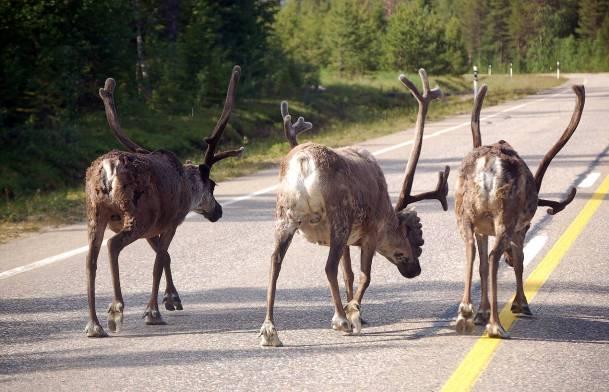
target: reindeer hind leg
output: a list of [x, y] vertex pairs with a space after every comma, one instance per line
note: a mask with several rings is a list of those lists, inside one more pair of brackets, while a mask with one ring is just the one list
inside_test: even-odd
[[475, 246], [473, 228], [471, 222], [463, 222], [462, 229], [466, 250], [466, 263], [464, 285], [464, 291], [462, 300], [459, 306], [456, 324], [456, 330], [458, 334], [468, 334], [473, 332], [474, 326], [474, 316], [473, 307], [471, 301], [471, 292], [473, 265], [475, 257]]

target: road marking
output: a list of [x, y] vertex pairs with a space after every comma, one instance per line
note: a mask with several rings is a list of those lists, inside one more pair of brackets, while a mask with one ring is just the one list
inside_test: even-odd
[[[609, 174], [594, 193], [576, 217], [529, 276], [524, 285], [525, 295], [530, 303], [554, 270], [560, 263], [562, 259], [594, 215], [609, 192]], [[490, 362], [495, 351], [502, 341], [501, 339], [493, 339], [489, 338], [485, 335], [479, 338], [443, 387], [442, 391], [469, 391]], [[500, 312], [500, 320], [504, 328], [508, 331], [517, 319], [510, 310], [512, 300], [509, 300]]]
[[524, 266], [528, 265], [543, 248], [546, 243], [548, 239], [548, 235], [537, 235], [529, 241], [524, 248], [524, 257], [523, 264]]
[[[0, 280], [3, 280], [18, 274], [42, 267], [80, 254], [88, 252], [88, 246], [82, 247], [53, 256], [22, 266], [0, 273]], [[101, 246], [105, 246], [108, 240], [104, 240]]]
[[600, 172], [591, 172], [576, 186], [579, 188], [587, 188], [592, 186], [597, 180], [600, 176]]
[[[85, 246], [79, 248], [46, 258], [42, 260], [35, 262], [0, 273], [0, 280], [56, 262], [87, 252], [89, 246]], [[223, 206], [231, 205], [272, 191], [276, 189], [278, 184], [248, 194], [231, 199], [222, 203]], [[510, 107], [488, 116], [481, 118], [482, 121], [496, 116], [503, 113], [515, 110], [530, 104], [546, 100], [548, 98], [541, 98], [532, 101]], [[414, 143], [414, 139], [409, 141], [385, 148], [372, 153], [375, 157], [386, 153], [406, 146]], [[453, 131], [469, 124], [469, 122], [463, 122], [463, 123], [437, 131], [423, 138], [428, 139]], [[185, 220], [200, 215], [192, 211], [186, 215]], [[552, 98], [562, 93], [562, 91], [551, 95]]]

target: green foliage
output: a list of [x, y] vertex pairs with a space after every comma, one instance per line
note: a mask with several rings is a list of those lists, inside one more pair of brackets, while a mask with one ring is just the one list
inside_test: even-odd
[[454, 18], [449, 19], [447, 30], [442, 21], [420, 2], [412, 2], [399, 5], [389, 22], [384, 40], [385, 64], [388, 69], [396, 69], [412, 72], [419, 68], [426, 68], [429, 73], [455, 73], [462, 71], [464, 52], [458, 38], [459, 26]]
[[322, 113], [326, 107], [339, 119], [348, 120], [351, 112], [382, 116], [394, 105], [395, 94], [351, 86], [349, 82], [371, 76], [387, 75], [387, 91], [394, 85], [396, 73], [426, 68], [429, 74], [462, 74], [475, 63], [483, 70], [491, 63], [495, 74], [507, 71], [509, 63], [514, 63], [514, 72], [553, 72], [558, 59], [564, 72], [609, 70], [609, 0], [560, 0], [544, 1], [504, 0], [394, 0], [395, 7], [386, 7], [386, 0], [95, 0], [0, 0], [0, 190], [8, 199], [40, 190], [44, 192], [82, 181], [85, 166], [99, 154], [117, 145], [107, 128], [97, 91], [108, 75], [118, 80], [117, 100], [123, 125], [137, 141], [152, 148], [168, 148], [184, 156], [199, 152], [202, 135], [211, 129], [224, 99], [227, 79], [233, 64], [241, 64], [243, 73], [238, 93], [240, 102], [224, 137], [230, 144], [273, 136], [278, 100], [291, 97], [313, 113]]
[[373, 1], [333, 0], [329, 14], [324, 21], [326, 26], [325, 43], [330, 55], [330, 66], [341, 74], [345, 73], [350, 74], [362, 73], [366, 71], [376, 70], [380, 64], [379, 60], [380, 56], [381, 40], [384, 24], [381, 1]]

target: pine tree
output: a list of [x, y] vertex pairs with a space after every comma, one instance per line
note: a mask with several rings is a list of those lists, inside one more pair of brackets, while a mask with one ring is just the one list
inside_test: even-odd
[[609, 13], [609, 0], [580, 0], [578, 12], [579, 20], [577, 31], [578, 34], [584, 38], [595, 39], [598, 32], [605, 18]]

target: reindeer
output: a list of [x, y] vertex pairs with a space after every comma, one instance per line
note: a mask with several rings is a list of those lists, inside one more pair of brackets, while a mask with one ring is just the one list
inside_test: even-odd
[[244, 148], [216, 153], [216, 149], [229, 118], [235, 101], [235, 92], [240, 74], [240, 66], [234, 66], [222, 114], [210, 136], [204, 139], [207, 145], [202, 164], [198, 165], [189, 162], [182, 164], [172, 152], [161, 150], [151, 152], [141, 147], [126, 136], [119, 123], [113, 96], [116, 83], [109, 77], [99, 92], [104, 104], [106, 116], [110, 127], [117, 138], [130, 152], [114, 150], [96, 159], [86, 171], [86, 203], [89, 247], [86, 264], [89, 320], [84, 332], [90, 337], [104, 337], [108, 335], [100, 325], [95, 308], [95, 281], [98, 256], [106, 225], [117, 234], [107, 241], [114, 293], [113, 300], [109, 307], [107, 324], [110, 331], [119, 332], [122, 325], [124, 305], [120, 284], [118, 258], [121, 250], [137, 239], [145, 238], [156, 254], [153, 272], [152, 292], [144, 316], [147, 325], [165, 324], [159, 311], [157, 297], [161, 276], [164, 268], [166, 276], [166, 291], [163, 301], [167, 310], [182, 309], [182, 304], [172, 279], [168, 249], [176, 230], [190, 211], [201, 214], [213, 223], [222, 217], [222, 208], [213, 195], [215, 184], [210, 177], [210, 172], [214, 164], [225, 158], [239, 156]]
[[[325, 270], [330, 287], [335, 309], [331, 324], [332, 328], [339, 331], [358, 334], [361, 329], [360, 305], [371, 278], [371, 265], [374, 254], [378, 252], [395, 265], [405, 278], [415, 278], [421, 271], [419, 260], [423, 246], [422, 229], [419, 216], [408, 204], [427, 199], [438, 199], [446, 211], [447, 180], [449, 173], [449, 167], [439, 174], [436, 190], [416, 195], [411, 195], [413, 180], [422, 145], [424, 125], [430, 101], [442, 97], [439, 88], [430, 89], [426, 72], [422, 68], [419, 72], [423, 86], [423, 94], [402, 74], [399, 78], [417, 100], [419, 105], [416, 126], [416, 138], [406, 170], [405, 178], [397, 204], [392, 207], [384, 175], [379, 165], [370, 152], [356, 147], [333, 149], [314, 143], [298, 144], [296, 135], [311, 128], [312, 124], [304, 121], [302, 116], [292, 125], [287, 102], [282, 102], [281, 108], [286, 136], [292, 149], [281, 162], [276, 207], [275, 248], [271, 258], [270, 276], [267, 294], [267, 308], [266, 317], [260, 331], [260, 346], [282, 346], [273, 321], [273, 313], [276, 285], [282, 262], [296, 230], [302, 233], [308, 241], [330, 247]], [[361, 250], [361, 273], [357, 291], [353, 297], [353, 276], [349, 254], [349, 246], [358, 246]], [[337, 281], [337, 272], [341, 257], [348, 295], [348, 303], [343, 309]]]
[[[570, 123], [558, 141], [545, 155], [534, 177], [524, 161], [508, 143], [502, 140], [489, 146], [482, 146], [480, 130], [480, 110], [488, 88], [484, 85], [476, 96], [471, 121], [474, 149], [463, 159], [456, 185], [455, 198], [455, 210], [461, 234], [466, 244], [466, 270], [464, 294], [458, 312], [456, 329], [459, 334], [472, 333], [474, 324], [485, 325], [488, 336], [495, 338], [510, 338], [500, 322], [497, 307], [497, 274], [499, 259], [504, 254], [506, 262], [514, 268], [516, 279], [516, 294], [510, 310], [515, 314], [532, 315], [523, 288], [523, 245], [531, 220], [539, 206], [551, 207], [547, 212], [553, 215], [564, 209], [575, 197], [576, 190], [572, 187], [565, 199], [559, 202], [539, 198], [543, 177], [551, 161], [569, 140], [579, 123], [585, 102], [585, 91], [582, 85], [573, 86], [577, 99]], [[481, 280], [481, 301], [479, 309], [474, 316], [471, 300], [471, 283], [475, 249], [474, 236], [477, 244], [480, 261], [479, 271]], [[489, 256], [488, 250], [488, 236], [495, 236], [495, 242]], [[489, 268], [491, 300], [489, 304], [488, 293]]]

